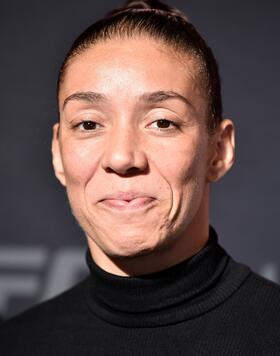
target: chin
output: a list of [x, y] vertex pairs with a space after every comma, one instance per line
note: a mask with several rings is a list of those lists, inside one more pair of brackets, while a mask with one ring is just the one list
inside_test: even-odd
[[144, 240], [137, 237], [129, 236], [124, 239], [123, 235], [121, 239], [119, 238], [111, 239], [110, 244], [105, 247], [103, 244], [103, 252], [111, 258], [116, 259], [122, 260], [126, 259], [132, 259], [156, 254], [169, 248], [172, 243], [173, 239], [161, 236], [155, 236], [152, 239], [152, 233], [141, 236], [150, 236], [149, 240]]
[[131, 259], [139, 257], [147, 256], [152, 254], [159, 249], [160, 249], [159, 242], [151, 239], [147, 241], [148, 240], [139, 239], [139, 237], [128, 236], [128, 237], [121, 236], [121, 238], [116, 236], [114, 239], [110, 239], [110, 245], [103, 245], [102, 248], [106, 255], [112, 258], [117, 259]]
[[140, 250], [122, 251], [107, 251], [106, 253], [110, 258], [120, 260], [126, 260], [133, 259], [146, 256], [151, 255], [155, 252], [154, 251], [153, 249], [142, 249]]

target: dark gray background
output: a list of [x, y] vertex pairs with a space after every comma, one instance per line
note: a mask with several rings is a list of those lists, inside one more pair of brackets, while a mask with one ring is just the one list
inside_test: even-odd
[[[122, 4], [116, 1], [103, 1], [102, 4], [89, 0], [79, 1], [70, 0], [41, 2], [37, 1], [2, 1], [0, 7], [1, 132], [1, 156], [0, 293], [0, 313], [7, 317], [14, 314], [63, 289], [81, 277], [85, 270], [83, 255], [86, 246], [84, 237], [71, 215], [64, 190], [55, 179], [52, 169], [50, 153], [51, 126], [57, 120], [55, 91], [58, 68], [67, 50], [76, 36], [89, 25], [112, 8]], [[280, 111], [279, 107], [280, 61], [280, 3], [276, 1], [256, 1], [191, 0], [169, 2], [186, 12], [190, 20], [206, 39], [214, 51], [219, 62], [223, 88], [224, 115], [235, 121], [237, 136], [237, 158], [233, 169], [224, 179], [213, 187], [212, 197], [211, 220], [219, 235], [220, 242], [236, 260], [246, 263], [255, 271], [275, 281], [280, 282], [280, 230], [279, 226], [280, 168], [279, 154], [280, 150]]]

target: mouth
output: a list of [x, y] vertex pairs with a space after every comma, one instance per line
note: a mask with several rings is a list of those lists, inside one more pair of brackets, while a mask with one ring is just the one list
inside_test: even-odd
[[141, 209], [145, 208], [153, 203], [155, 200], [154, 198], [146, 197], [139, 197], [130, 200], [114, 199], [108, 199], [102, 200], [102, 203], [108, 207], [108, 208], [120, 210], [134, 210]]

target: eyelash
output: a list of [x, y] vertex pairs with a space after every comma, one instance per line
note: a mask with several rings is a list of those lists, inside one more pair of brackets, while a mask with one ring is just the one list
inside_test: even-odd
[[[74, 129], [79, 129], [79, 127], [83, 125], [88, 123], [91, 124], [100, 125], [94, 121], [90, 120], [85, 120], [78, 123], [79, 124], [74, 125]], [[80, 130], [82, 131], [96, 131], [94, 130], [87, 130], [83, 128], [83, 129]]]
[[173, 121], [168, 119], [162, 118], [164, 119], [159, 119], [152, 122], [152, 124], [160, 121], [163, 121], [172, 125], [173, 125], [173, 128], [159, 128], [156, 130], [163, 131], [171, 131], [178, 128], [178, 125]]
[[[152, 124], [162, 121], [169, 124], [173, 125], [173, 128], [157, 128], [158, 131], [173, 131], [173, 130], [178, 128], [178, 125], [173, 121], [168, 119], [162, 118], [163, 119], [158, 119], [152, 122]], [[101, 125], [94, 121], [88, 120], [84, 120], [73, 126], [74, 129], [79, 129], [79, 127], [85, 124], [90, 124]], [[94, 129], [89, 129], [89, 130], [82, 128], [81, 131], [97, 131]]]

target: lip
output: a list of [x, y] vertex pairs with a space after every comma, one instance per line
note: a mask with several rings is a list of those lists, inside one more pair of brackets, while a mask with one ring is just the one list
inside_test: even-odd
[[144, 192], [142, 192], [134, 190], [131, 190], [127, 191], [119, 191], [109, 194], [105, 195], [101, 201], [108, 200], [117, 200], [126, 201], [128, 202], [137, 198], [150, 198], [154, 199], [153, 197]]
[[104, 207], [110, 210], [119, 211], [123, 212], [126, 211], [133, 211], [146, 209], [150, 208], [154, 205], [155, 201], [154, 197], [149, 196], [142, 192], [130, 191], [128, 192], [118, 192], [105, 196], [100, 202]]

